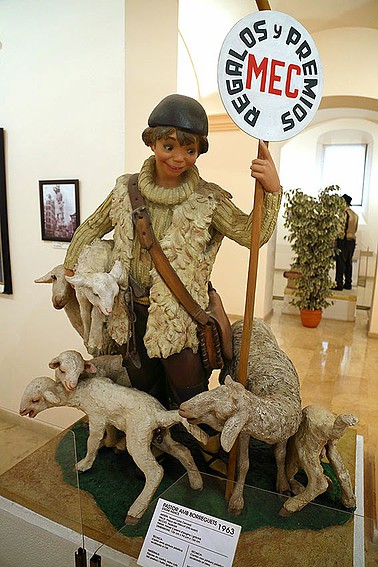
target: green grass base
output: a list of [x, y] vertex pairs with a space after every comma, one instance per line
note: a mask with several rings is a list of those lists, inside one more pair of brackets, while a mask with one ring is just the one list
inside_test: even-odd
[[[314, 502], [322, 506], [309, 505], [299, 512], [287, 518], [281, 518], [278, 514], [285, 497], [275, 494], [276, 465], [272, 447], [251, 438], [250, 449], [250, 469], [246, 480], [245, 495], [245, 508], [239, 517], [228, 515], [224, 492], [225, 481], [205, 474], [205, 489], [201, 492], [193, 491], [188, 487], [187, 479], [179, 481], [186, 471], [176, 459], [168, 457], [164, 463], [165, 474], [154, 498], [161, 496], [185, 506], [240, 524], [245, 532], [264, 527], [271, 527], [287, 530], [302, 529], [321, 530], [330, 526], [344, 524], [352, 517], [348, 510], [340, 502], [340, 487], [332, 469], [327, 463], [323, 464], [327, 475], [333, 480], [333, 489], [318, 497]], [[110, 449], [104, 447], [100, 450], [92, 468], [79, 476], [80, 488], [92, 494], [97, 504], [117, 530], [122, 529], [127, 511], [144, 486], [144, 478], [137, 478], [135, 465], [128, 453], [116, 454]], [[62, 439], [56, 453], [56, 460], [60, 464], [65, 482], [75, 486], [75, 480], [72, 474], [72, 440], [67, 436]], [[80, 421], [72, 427], [76, 440], [78, 460], [85, 456], [88, 427]], [[152, 507], [145, 515], [137, 526], [127, 527], [124, 533], [131, 537], [144, 537], [153, 511]], [[210, 474], [199, 452], [194, 452], [194, 457], [201, 471]], [[300, 472], [296, 477], [302, 484], [306, 484], [306, 475]]]

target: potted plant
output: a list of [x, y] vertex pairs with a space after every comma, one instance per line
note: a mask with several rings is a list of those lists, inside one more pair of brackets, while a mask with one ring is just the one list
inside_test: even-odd
[[[292, 292], [294, 296], [290, 302], [301, 310], [301, 319], [304, 326], [316, 327], [320, 322], [323, 309], [333, 304], [329, 299], [330, 291], [333, 284], [329, 274], [334, 263], [336, 238], [343, 232], [345, 224], [345, 201], [338, 195], [339, 187], [332, 185], [320, 191], [317, 198], [306, 194], [299, 188], [288, 191], [285, 196], [284, 213], [284, 225], [288, 230], [289, 234], [285, 237], [290, 243], [295, 256], [292, 270], [300, 273], [300, 277], [296, 278], [296, 285]], [[315, 321], [308, 323], [308, 319], [315, 317]]]

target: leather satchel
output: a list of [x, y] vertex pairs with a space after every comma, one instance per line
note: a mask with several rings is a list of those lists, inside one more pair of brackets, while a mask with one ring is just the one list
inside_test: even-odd
[[203, 363], [207, 370], [224, 368], [224, 360], [232, 360], [232, 332], [230, 323], [219, 295], [209, 281], [209, 305], [206, 311], [197, 303], [188, 291], [171, 265], [160, 246], [154, 234], [148, 212], [138, 186], [138, 173], [130, 176], [128, 187], [133, 213], [133, 221], [142, 247], [148, 251], [160, 276], [186, 310], [197, 323], [197, 331]]

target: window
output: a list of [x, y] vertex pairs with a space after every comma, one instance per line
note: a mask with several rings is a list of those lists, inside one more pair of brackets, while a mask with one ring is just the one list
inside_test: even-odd
[[323, 162], [321, 188], [331, 185], [339, 185], [341, 194], [348, 194], [352, 199], [352, 206], [362, 206], [363, 202], [363, 197], [365, 173], [367, 149], [367, 144], [338, 144], [333, 145], [323, 145]]

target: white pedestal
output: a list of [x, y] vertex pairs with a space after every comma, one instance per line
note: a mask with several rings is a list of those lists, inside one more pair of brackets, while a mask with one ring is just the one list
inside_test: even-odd
[[[335, 291], [326, 299], [334, 301], [334, 304], [323, 310], [322, 318], [327, 319], [346, 321], [355, 321], [356, 312], [357, 296], [353, 291], [345, 290], [341, 291]], [[298, 315], [299, 309], [289, 303], [293, 295], [293, 289], [286, 287], [284, 291], [284, 305], [281, 313]]]

